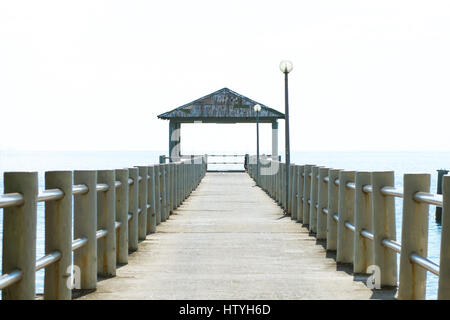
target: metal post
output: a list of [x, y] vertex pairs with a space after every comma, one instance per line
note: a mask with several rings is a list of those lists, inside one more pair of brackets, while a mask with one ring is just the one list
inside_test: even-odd
[[256, 183], [259, 187], [260, 183], [260, 161], [259, 156], [260, 158], [259, 151], [259, 113], [257, 110], [256, 115], [256, 119], [257, 137], [257, 160], [256, 169], [257, 167]]
[[[288, 72], [284, 72], [285, 76], [285, 156], [286, 168], [290, 168], [290, 149], [289, 128], [289, 114], [288, 93]], [[286, 170], [285, 178], [286, 198], [286, 204], [288, 203], [289, 187], [289, 170]], [[287, 210], [285, 207], [285, 211], [287, 214]]]

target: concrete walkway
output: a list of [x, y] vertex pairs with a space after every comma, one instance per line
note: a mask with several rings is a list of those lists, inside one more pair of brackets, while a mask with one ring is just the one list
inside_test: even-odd
[[346, 299], [393, 298], [393, 291], [372, 291], [361, 281], [356, 281], [348, 266], [337, 266], [331, 254], [327, 254], [322, 245], [317, 243], [301, 225], [282, 215], [282, 210], [244, 173], [208, 173], [200, 185], [167, 221], [157, 227], [157, 233], [148, 235], [146, 240], [139, 244], [139, 250], [129, 256], [129, 264], [118, 268], [116, 277], [100, 281], [96, 291], [78, 299]]

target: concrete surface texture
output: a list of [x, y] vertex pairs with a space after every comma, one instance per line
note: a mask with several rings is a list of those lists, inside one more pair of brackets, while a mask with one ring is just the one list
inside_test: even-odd
[[129, 255], [129, 263], [118, 268], [116, 277], [99, 281], [95, 292], [83, 296], [78, 299], [372, 299], [391, 299], [395, 296], [393, 290], [370, 290], [365, 283], [365, 277], [358, 278], [352, 275], [350, 266], [336, 264], [333, 253], [326, 252], [323, 244], [316, 241], [301, 224], [283, 216], [282, 211], [271, 198], [262, 191], [246, 173], [207, 173], [200, 185], [167, 221], [157, 226], [157, 232], [149, 235], [139, 245], [139, 250]]

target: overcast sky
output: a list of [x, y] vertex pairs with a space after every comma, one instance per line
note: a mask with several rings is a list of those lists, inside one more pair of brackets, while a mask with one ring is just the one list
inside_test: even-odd
[[[450, 1], [355, 0], [265, 1], [166, 1], [35, 1], [1, 0], [0, 5], [0, 149], [107, 150], [163, 150], [168, 148], [168, 121], [157, 120], [157, 115], [225, 87], [284, 112], [283, 74], [279, 71], [279, 61], [289, 58], [295, 66], [290, 76], [291, 149], [300, 150], [450, 150], [448, 127], [450, 111]], [[181, 128], [182, 152], [209, 150], [233, 151], [255, 149], [255, 125], [186, 125]], [[262, 126], [262, 152], [270, 152], [271, 125]], [[280, 153], [283, 149], [284, 122], [280, 121]]]

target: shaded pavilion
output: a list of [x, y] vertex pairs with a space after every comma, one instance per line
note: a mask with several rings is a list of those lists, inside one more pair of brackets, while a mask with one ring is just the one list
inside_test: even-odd
[[262, 107], [259, 113], [259, 123], [272, 123], [272, 156], [278, 157], [278, 119], [284, 119], [284, 114], [274, 109], [231, 90], [227, 88], [224, 88], [193, 101], [167, 112], [158, 115], [158, 119], [169, 120], [169, 156], [172, 158], [180, 158], [181, 128], [181, 123], [218, 123], [222, 124], [227, 123], [231, 124], [240, 123], [256, 123], [257, 115], [253, 108], [256, 103]]

